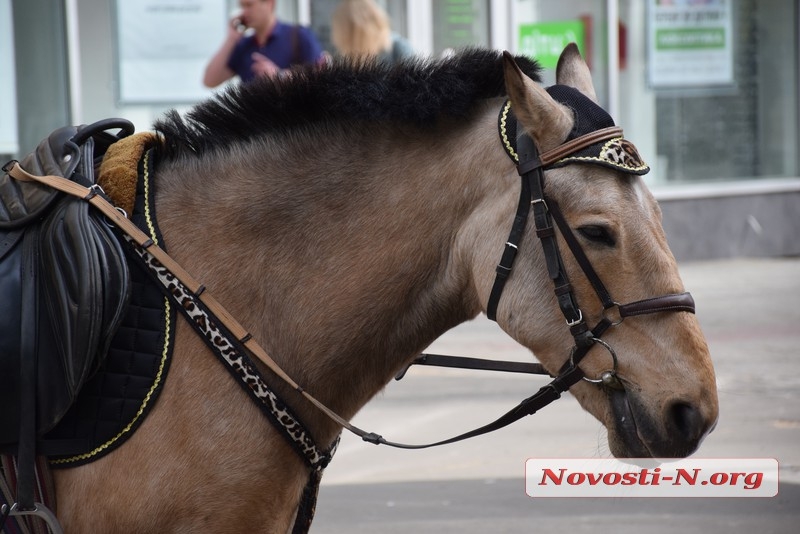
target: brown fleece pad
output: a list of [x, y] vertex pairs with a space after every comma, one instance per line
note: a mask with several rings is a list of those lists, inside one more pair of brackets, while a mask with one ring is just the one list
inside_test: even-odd
[[138, 163], [143, 156], [144, 152], [156, 144], [159, 138], [152, 132], [142, 132], [125, 138], [116, 142], [109, 147], [100, 166], [98, 183], [112, 200], [115, 205], [125, 210], [128, 215], [133, 212], [138, 174]]

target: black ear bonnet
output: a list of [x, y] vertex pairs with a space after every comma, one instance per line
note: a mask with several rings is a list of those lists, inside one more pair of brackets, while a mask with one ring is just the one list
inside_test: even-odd
[[[651, 169], [642, 159], [633, 144], [621, 137], [617, 137], [587, 146], [547, 166], [547, 168], [556, 168], [572, 163], [594, 164], [611, 168], [629, 174], [644, 175]], [[595, 131], [615, 126], [614, 122], [610, 115], [598, 105], [575, 88], [563, 85], [554, 85], [545, 89], [553, 99], [571, 109], [575, 123], [564, 143]], [[500, 133], [506, 152], [518, 164], [515, 150], [517, 134], [517, 122], [511, 110], [510, 102], [506, 102], [501, 112], [499, 123]]]

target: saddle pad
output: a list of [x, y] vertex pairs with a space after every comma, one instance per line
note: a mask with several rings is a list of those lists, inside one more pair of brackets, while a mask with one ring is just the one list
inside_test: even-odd
[[[131, 279], [131, 301], [125, 317], [112, 342], [105, 362], [95, 375], [87, 381], [78, 398], [59, 425], [45, 436], [42, 446], [55, 468], [75, 466], [91, 462], [114, 450], [125, 442], [140, 425], [156, 401], [165, 381], [170, 362], [174, 335], [175, 311], [136, 254], [125, 244]], [[131, 220], [163, 249], [163, 240], [155, 220], [154, 191], [151, 181], [153, 173], [153, 151], [148, 151], [138, 164], [139, 177]]]

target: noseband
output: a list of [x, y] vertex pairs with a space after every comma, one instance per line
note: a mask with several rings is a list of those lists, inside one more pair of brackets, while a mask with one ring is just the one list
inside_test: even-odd
[[[649, 169], [641, 160], [633, 145], [622, 139], [622, 128], [609, 126], [578, 135], [573, 132], [564, 144], [540, 155], [534, 142], [526, 132], [520, 132], [516, 139], [516, 147], [509, 141], [508, 130], [516, 131], [516, 120], [510, 110], [510, 102], [506, 102], [501, 112], [499, 123], [501, 138], [510, 157], [515, 160], [522, 183], [517, 212], [501, 260], [496, 269], [496, 275], [487, 305], [487, 317], [496, 321], [497, 309], [506, 282], [510, 276], [530, 212], [533, 212], [535, 230], [542, 246], [549, 277], [553, 282], [557, 301], [575, 343], [570, 356], [553, 382], [562, 392], [581, 379], [615, 388], [622, 388], [616, 373], [617, 358], [613, 348], [599, 338], [611, 327], [620, 325], [627, 317], [671, 311], [695, 312], [693, 297], [688, 293], [670, 294], [622, 304], [614, 300], [593, 267], [556, 202], [545, 194], [544, 170], [576, 162], [599, 164], [633, 174], [645, 174]], [[556, 238], [556, 226], [562, 235], [573, 256], [591, 285], [603, 308], [602, 318], [593, 328], [589, 327], [569, 281]], [[599, 379], [586, 378], [577, 365], [595, 344], [600, 344], [610, 353], [613, 363], [612, 368], [602, 373]], [[554, 90], [554, 96], [561, 95], [577, 114], [579, 109], [594, 106], [603, 114], [602, 109], [570, 91], [563, 93]], [[626, 157], [618, 158], [608, 156], [609, 147], [616, 143]]]

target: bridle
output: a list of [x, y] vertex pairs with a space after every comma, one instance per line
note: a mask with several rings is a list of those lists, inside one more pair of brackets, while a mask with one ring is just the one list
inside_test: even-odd
[[[501, 140], [508, 155], [516, 164], [522, 182], [517, 210], [495, 276], [487, 304], [487, 318], [496, 320], [498, 306], [505, 286], [510, 276], [529, 217], [533, 213], [535, 232], [541, 243], [549, 278], [553, 281], [556, 299], [575, 343], [567, 359], [551, 382], [492, 423], [450, 439], [426, 445], [411, 446], [393, 443], [386, 444], [404, 448], [422, 448], [451, 443], [493, 431], [533, 413], [556, 400], [573, 385], [582, 380], [615, 389], [625, 389], [617, 373], [617, 356], [612, 346], [601, 338], [609, 329], [620, 325], [629, 317], [665, 312], [695, 312], [694, 301], [690, 293], [669, 294], [621, 304], [613, 299], [586, 255], [556, 202], [545, 194], [545, 170], [576, 163], [602, 165], [633, 174], [644, 174], [649, 170], [631, 144], [622, 138], [622, 129], [612, 125], [582, 133], [572, 132], [564, 143], [541, 155], [530, 136], [524, 130], [517, 135], [517, 122], [511, 110], [511, 103], [507, 100], [500, 112], [498, 123]], [[583, 273], [590, 283], [603, 308], [602, 317], [596, 325], [590, 328], [580, 307], [566, 272], [556, 237], [556, 227], [561, 234]], [[549, 374], [540, 364], [507, 362], [429, 354], [423, 354], [411, 363], [416, 364], [536, 374]], [[586, 377], [578, 364], [596, 344], [602, 346], [611, 356], [612, 366], [595, 378]], [[608, 116], [604, 111], [572, 88], [554, 86], [547, 89], [557, 99], [575, 109], [592, 107], [592, 113]], [[623, 164], [609, 156], [612, 147], [624, 151], [631, 159]], [[381, 439], [363, 439], [376, 443], [387, 443]], [[401, 378], [407, 370], [407, 366], [396, 378]]]
[[[388, 441], [379, 435], [356, 427], [318, 400], [288, 376], [256, 341], [207, 290], [113, 205], [98, 186], [86, 187], [61, 176], [36, 176], [28, 173], [14, 160], [2, 167], [11, 177], [23, 181], [35, 181], [82, 199], [104, 213], [110, 223], [119, 228], [169, 295], [177, 301], [184, 312], [190, 306], [194, 311], [187, 318], [271, 421], [305, 462], [311, 472], [296, 519], [294, 532], [305, 532], [310, 525], [321, 474], [333, 455], [338, 439], [328, 448], [320, 448], [308, 432], [273, 392], [249, 358], [255, 357], [282, 380], [339, 425], [368, 442], [407, 449], [419, 449], [452, 443], [496, 430], [537, 411], [557, 399], [574, 384], [583, 379], [614, 388], [624, 387], [617, 375], [615, 351], [601, 337], [609, 328], [620, 325], [627, 317], [671, 311], [694, 312], [694, 303], [690, 293], [670, 294], [623, 304], [614, 301], [592, 266], [555, 201], [545, 194], [544, 170], [579, 161], [621, 168], [612, 160], [604, 160], [602, 151], [610, 145], [626, 147], [620, 127], [609, 126], [571, 134], [561, 146], [540, 155], [532, 139], [525, 133], [510, 135], [517, 127], [508, 101], [500, 113], [500, 132], [504, 147], [515, 162], [522, 181], [517, 212], [499, 264], [487, 306], [487, 316], [494, 321], [503, 290], [512, 273], [514, 261], [531, 211], [537, 236], [541, 242], [549, 276], [553, 282], [557, 300], [574, 340], [574, 347], [557, 376], [533, 395], [491, 423], [449, 439], [422, 445], [412, 445]], [[604, 313], [597, 325], [589, 328], [569, 282], [556, 239], [557, 227], [603, 306]], [[422, 354], [395, 377], [400, 380], [410, 365], [417, 364], [542, 374], [548, 374], [540, 364], [512, 362]], [[597, 378], [586, 377], [578, 365], [596, 343], [612, 354], [612, 367]], [[243, 363], [250, 367], [256, 378], [246, 381], [240, 376]], [[644, 166], [622, 169], [642, 175], [648, 167]], [[603, 144], [599, 158], [591, 152], [597, 144]]]
[[[533, 212], [535, 231], [541, 243], [549, 277], [553, 283], [557, 301], [574, 341], [569, 360], [565, 363], [555, 382], [567, 388], [581, 379], [615, 388], [623, 388], [617, 374], [617, 357], [612, 347], [600, 338], [608, 329], [620, 325], [628, 317], [655, 313], [684, 311], [694, 313], [695, 307], [690, 293], [668, 294], [624, 304], [614, 300], [596, 272], [556, 202], [545, 194], [544, 170], [554, 167], [570, 155], [599, 143], [622, 141], [622, 128], [610, 126], [571, 138], [556, 148], [540, 155], [534, 142], [527, 133], [521, 131], [516, 140], [516, 151], [511, 145], [508, 138], [509, 123], [516, 121], [510, 109], [510, 102], [506, 102], [501, 111], [499, 126], [506, 149], [512, 159], [517, 159], [517, 169], [522, 181], [517, 213], [500, 262], [497, 268], [487, 307], [487, 317], [496, 321], [497, 309], [504, 287], [511, 273], [521, 238], [527, 224], [529, 213]], [[603, 308], [602, 318], [594, 327], [590, 328], [578, 303], [566, 272], [556, 238], [556, 226], [562, 235], [575, 260], [591, 285]], [[577, 365], [594, 344], [601, 344], [612, 356], [612, 368], [605, 371], [597, 379], [585, 377]], [[626, 142], [625, 146], [635, 157], [637, 175], [646, 168], [630, 144]]]

